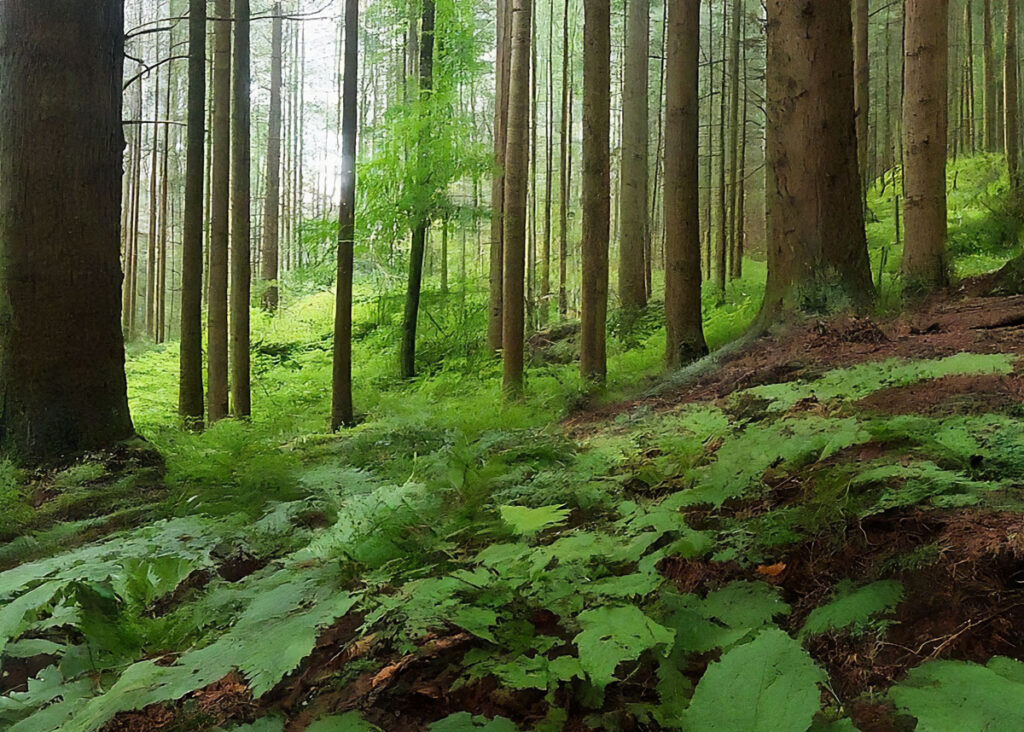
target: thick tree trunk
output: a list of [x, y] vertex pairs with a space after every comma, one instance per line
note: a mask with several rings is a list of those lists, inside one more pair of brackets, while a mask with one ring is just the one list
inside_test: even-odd
[[581, 375], [588, 381], [603, 382], [606, 376], [606, 334], [610, 221], [610, 8], [610, 0], [584, 0], [584, 67], [582, 241], [582, 317], [580, 355]]
[[524, 358], [524, 266], [526, 251], [527, 201], [529, 171], [530, 131], [531, 0], [512, 0], [512, 12], [507, 144], [505, 159], [503, 247], [504, 251], [503, 330], [503, 385], [506, 395], [514, 397], [522, 393]]
[[235, 14], [234, 31], [235, 47], [234, 66], [231, 187], [232, 191], [231, 226], [230, 374], [232, 415], [244, 419], [251, 414], [250, 331], [251, 257], [250, 247], [251, 233], [251, 207], [250, 26], [250, 0], [235, 0]]
[[903, 271], [905, 285], [911, 292], [919, 290], [927, 291], [947, 283], [947, 270], [945, 258], [947, 225], [945, 168], [947, 147], [948, 83], [948, 0], [907, 0], [906, 11], [904, 77], [904, 187], [905, 235]]
[[212, 142], [210, 263], [208, 289], [208, 339], [207, 356], [208, 421], [211, 425], [229, 414], [228, 365], [228, 270], [231, 139], [231, 0], [215, 0], [214, 41], [213, 116]]
[[665, 298], [667, 338], [666, 363], [668, 368], [675, 369], [706, 354], [707, 350], [702, 327], [699, 174], [699, 112], [700, 0], [679, 0], [669, 4], [666, 55], [665, 184]]
[[268, 137], [266, 158], [267, 162], [266, 185], [264, 204], [261, 255], [261, 278], [263, 282], [262, 305], [265, 310], [275, 313], [279, 304], [279, 260], [281, 188], [282, 104], [282, 65], [283, 27], [281, 2], [274, 4], [272, 27], [271, 75]]
[[79, 451], [105, 448], [133, 434], [126, 393], [124, 342], [120, 322], [122, 276], [119, 264], [119, 235], [124, 137], [122, 131], [123, 5], [117, 0], [83, 3], [78, 0], [0, 3], [0, 162], [0, 296], [0, 454], [26, 465], [58, 459]]
[[[413, 229], [408, 283], [403, 324], [403, 336], [400, 360], [402, 378], [410, 379], [416, 376], [415, 360], [416, 338], [427, 231], [430, 224], [430, 212], [424, 209], [418, 212], [418, 218]], [[420, 79], [419, 96], [424, 102], [430, 98], [433, 90], [433, 68], [435, 9], [434, 0], [423, 0], [419, 69]], [[421, 178], [414, 183], [422, 192], [429, 184], [429, 173], [422, 164], [420, 170]], [[417, 154], [423, 154], [426, 145], [432, 144], [427, 130], [419, 141]], [[431, 196], [421, 196], [426, 200]]]
[[353, 425], [355, 420], [352, 390], [352, 316], [356, 193], [356, 170], [358, 119], [357, 97], [358, 93], [358, 66], [359, 0], [345, 0], [345, 44], [343, 86], [341, 195], [339, 217], [338, 260], [332, 384], [332, 430]]
[[203, 425], [204, 403], [202, 364], [202, 295], [204, 223], [203, 216], [205, 149], [206, 57], [206, 0], [189, 0], [189, 49], [188, 106], [185, 200], [182, 245], [181, 319], [180, 334], [179, 413], [188, 428], [201, 429]]
[[620, 250], [619, 265], [619, 294], [622, 308], [632, 316], [647, 305], [645, 263], [645, 252], [648, 246], [649, 224], [647, 203], [649, 184], [649, 109], [648, 104], [650, 11], [649, 0], [628, 0], [625, 63], [622, 88], [622, 141], [619, 207]]
[[503, 233], [504, 229], [503, 216], [506, 143], [508, 106], [509, 64], [511, 33], [511, 0], [497, 0], [496, 95], [494, 129], [494, 146], [495, 166], [492, 180], [491, 203], [491, 234], [489, 280], [489, 315], [487, 340], [489, 349], [496, 351], [501, 348], [503, 339]]
[[1015, 192], [1022, 187], [1019, 170], [1018, 87], [1017, 30], [1017, 9], [1015, 0], [1007, 0], [1006, 11], [1005, 47], [1003, 85], [1004, 89], [1004, 145], [1011, 187]]
[[852, 26], [849, 0], [810, 0], [796, 4], [788, 0], [771, 0], [767, 3], [768, 65], [767, 77], [768, 113], [767, 154], [772, 179], [769, 184], [768, 277], [762, 319], [764, 323], [784, 316], [787, 312], [831, 310], [850, 306], [863, 309], [872, 299], [873, 291], [867, 251], [855, 132]]

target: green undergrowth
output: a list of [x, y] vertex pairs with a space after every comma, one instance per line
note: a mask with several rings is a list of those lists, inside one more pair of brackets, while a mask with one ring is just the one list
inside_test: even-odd
[[[538, 396], [503, 409], [441, 372], [405, 390], [382, 388], [367, 423], [340, 437], [327, 436], [304, 409], [323, 400], [318, 381], [285, 384], [295, 409], [247, 424], [227, 422], [196, 438], [166, 429], [154, 437], [168, 458], [168, 494], [152, 523], [0, 572], [0, 665], [8, 673], [30, 661], [40, 668], [27, 683], [0, 696], [0, 726], [13, 732], [96, 730], [120, 712], [181, 699], [237, 670], [256, 698], [271, 694], [303, 665], [327, 627], [349, 627], [335, 652], [364, 643], [364, 650], [324, 681], [322, 691], [380, 671], [396, 659], [424, 655], [430, 640], [466, 634], [454, 662], [456, 687], [492, 679], [513, 699], [534, 699], [528, 720], [514, 703], [493, 720], [457, 709], [443, 719], [428, 719], [432, 730], [561, 730], [574, 713], [598, 729], [787, 730], [852, 729], [842, 700], [821, 701], [830, 678], [808, 644], [824, 635], [886, 635], [907, 592], [897, 570], [880, 565], [868, 574], [844, 578], [796, 617], [791, 593], [756, 571], [808, 543], [841, 543], [865, 519], [912, 509], [1021, 509], [1017, 486], [1024, 477], [1024, 423], [1013, 413], [938, 418], [881, 415], [863, 410], [857, 402], [878, 391], [957, 374], [1007, 374], [1014, 366], [1008, 356], [963, 354], [930, 361], [865, 363], [811, 380], [749, 388], [721, 401], [625, 419], [577, 443], [546, 423], [566, 407], [551, 372], [533, 377]], [[888, 692], [894, 708], [935, 730], [936, 707], [953, 719], [1000, 720], [1024, 676], [1017, 661], [997, 659], [984, 666], [948, 661], [926, 663]], [[677, 563], [732, 562], [741, 578], [691, 592], [667, 578]], [[190, 728], [281, 730], [280, 717], [225, 719], [192, 710]], [[103, 479], [98, 467], [86, 464], [58, 477], [70, 491]], [[356, 714], [320, 719], [317, 729], [375, 729]], [[133, 365], [135, 379], [167, 353], [155, 350]], [[155, 387], [132, 397], [156, 410], [161, 394]], [[289, 357], [315, 360], [312, 346]]]

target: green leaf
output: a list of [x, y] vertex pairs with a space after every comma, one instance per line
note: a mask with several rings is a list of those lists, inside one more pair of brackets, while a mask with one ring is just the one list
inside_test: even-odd
[[432, 724], [428, 729], [433, 732], [519, 732], [519, 728], [511, 721], [503, 717], [499, 717], [489, 720], [485, 717], [479, 716], [474, 716], [467, 712], [459, 712]]
[[826, 682], [826, 676], [796, 641], [780, 629], [768, 629], [759, 634], [755, 640], [732, 650], [710, 666], [696, 688], [691, 704], [684, 716], [685, 729], [695, 732], [713, 731], [722, 732], [806, 732], [820, 706], [820, 692], [817, 684]]
[[579, 614], [578, 621], [583, 630], [574, 640], [579, 650], [580, 663], [592, 683], [602, 688], [615, 680], [614, 674], [617, 667], [622, 662], [636, 659], [645, 651], [673, 644], [675, 631], [656, 623], [634, 605], [620, 607], [604, 607]]
[[843, 581], [838, 586], [832, 600], [827, 604], [813, 610], [808, 616], [800, 632], [801, 637], [820, 634], [835, 630], [843, 630], [850, 629], [856, 634], [862, 633], [868, 626], [871, 619], [875, 616], [892, 610], [903, 599], [904, 589], [900, 582], [890, 580], [877, 582], [856, 589], [850, 581]]
[[1006, 658], [994, 658], [987, 666], [957, 661], [933, 661], [911, 670], [906, 680], [892, 688], [889, 696], [899, 709], [918, 719], [917, 732], [974, 732], [1024, 729], [1024, 706], [1020, 701], [1024, 693], [1024, 664]]
[[340, 716], [334, 716], [318, 720], [307, 728], [307, 732], [377, 732], [379, 728], [367, 722], [357, 712], [350, 712]]
[[543, 507], [534, 509], [526, 507], [514, 506], [501, 506], [499, 509], [502, 520], [518, 535], [532, 535], [552, 527], [564, 524], [572, 510], [565, 509], [564, 504]]

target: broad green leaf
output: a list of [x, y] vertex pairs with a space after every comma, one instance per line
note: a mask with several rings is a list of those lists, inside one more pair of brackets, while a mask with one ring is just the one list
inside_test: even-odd
[[502, 717], [498, 717], [489, 720], [485, 717], [479, 716], [474, 716], [467, 712], [459, 712], [430, 725], [428, 729], [432, 732], [519, 732], [519, 728], [511, 721]]
[[599, 687], [604, 687], [615, 680], [614, 673], [620, 663], [637, 659], [643, 652], [660, 647], [670, 647], [675, 637], [674, 631], [656, 623], [634, 605], [619, 607], [604, 607], [579, 614], [578, 621], [583, 630], [574, 640], [579, 650], [580, 663], [592, 683]]
[[837, 588], [832, 600], [827, 604], [813, 610], [808, 616], [800, 632], [801, 637], [825, 633], [830, 631], [851, 629], [855, 633], [860, 633], [866, 628], [873, 617], [891, 610], [903, 599], [904, 589], [900, 582], [890, 580], [877, 582], [856, 589], [849, 581], [842, 581]]
[[564, 524], [571, 512], [562, 505], [554, 505], [534, 509], [526, 507], [514, 506], [501, 506], [499, 509], [502, 520], [518, 535], [532, 535], [552, 527]]
[[316, 721], [307, 728], [307, 732], [370, 732], [379, 731], [378, 727], [367, 722], [357, 712], [350, 712], [343, 715], [324, 718]]
[[820, 706], [819, 684], [825, 682], [827, 677], [796, 641], [780, 629], [768, 629], [759, 634], [752, 642], [736, 647], [710, 666], [698, 684], [689, 708], [684, 715], [685, 729], [702, 732], [806, 732]]

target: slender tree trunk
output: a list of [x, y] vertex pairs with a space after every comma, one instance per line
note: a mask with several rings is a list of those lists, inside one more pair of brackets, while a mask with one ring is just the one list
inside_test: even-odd
[[359, 0], [345, 0], [345, 42], [343, 88], [341, 197], [339, 210], [338, 271], [335, 320], [331, 430], [353, 425], [355, 420], [352, 389], [352, 319], [356, 189], [356, 170], [358, 122], [357, 98], [358, 94], [358, 68]]
[[743, 63], [743, 78], [741, 87], [743, 95], [742, 109], [740, 123], [740, 137], [738, 181], [735, 190], [735, 207], [736, 211], [734, 232], [735, 242], [735, 249], [731, 272], [731, 276], [735, 279], [742, 279], [745, 252], [746, 248], [746, 193], [748, 130], [748, 105], [749, 99], [746, 45], [744, 45], [742, 53]]
[[976, 114], [974, 79], [975, 74], [974, 57], [973, 5], [971, 0], [966, 0], [964, 8], [964, 27], [966, 42], [966, 49], [964, 63], [965, 114], [966, 121], [963, 131], [963, 147], [969, 154], [974, 155], [976, 150], [975, 112]]
[[213, 119], [212, 137], [211, 224], [208, 311], [208, 369], [207, 373], [208, 405], [208, 420], [211, 425], [227, 416], [229, 411], [228, 368], [228, 269], [231, 142], [231, 23], [231, 0], [215, 0], [214, 48]]
[[571, 159], [570, 139], [571, 129], [570, 120], [571, 112], [570, 103], [572, 92], [572, 80], [569, 70], [569, 22], [570, 0], [564, 0], [562, 51], [562, 87], [560, 131], [560, 173], [559, 258], [558, 313], [560, 318], [565, 319], [568, 313], [567, 267], [568, 251], [568, 215], [570, 190], [569, 185], [569, 171]]
[[121, 129], [124, 7], [118, 0], [84, 3], [77, 0], [51, 0], [47, 2], [0, 2], [0, 93], [4, 101], [0, 121], [0, 278], [5, 285], [0, 302], [0, 455], [28, 465], [65, 458], [80, 451], [106, 448], [134, 433], [126, 395], [124, 342], [120, 322], [119, 228], [124, 137]]
[[540, 301], [540, 318], [539, 325], [543, 327], [547, 324], [550, 313], [551, 281], [552, 210], [553, 192], [554, 114], [554, 39], [553, 35], [554, 17], [554, 0], [548, 0], [547, 79], [547, 92], [545, 122], [545, 190], [544, 213], [544, 231], [541, 254]]
[[722, 2], [722, 75], [720, 87], [718, 137], [718, 163], [719, 185], [717, 189], [717, 217], [718, 221], [717, 246], [715, 254], [714, 277], [716, 290], [720, 299], [724, 298], [726, 290], [728, 265], [727, 255], [728, 251], [728, 236], [727, 191], [728, 187], [727, 174], [727, 143], [726, 138], [729, 79], [726, 70], [726, 62], [728, 58], [727, 40], [728, 36], [728, 2]]
[[999, 150], [1001, 142], [998, 129], [999, 95], [996, 78], [996, 67], [992, 18], [992, 0], [983, 0], [983, 50], [984, 132], [986, 150], [992, 152]]
[[[403, 326], [403, 337], [401, 355], [401, 374], [403, 378], [410, 379], [416, 376], [415, 361], [416, 338], [427, 231], [430, 223], [430, 212], [424, 209], [418, 212], [418, 219], [413, 229], [408, 283]], [[434, 0], [423, 0], [419, 69], [420, 77], [420, 100], [425, 104], [433, 93], [433, 64], [435, 7]], [[429, 174], [421, 164], [420, 179], [414, 182], [421, 191], [429, 184]], [[431, 144], [429, 133], [424, 133], [418, 144], [417, 154], [423, 154], [427, 145]]]
[[869, 135], [870, 103], [870, 66], [869, 43], [869, 0], [854, 0], [854, 34], [853, 38], [855, 71], [855, 100], [858, 158], [862, 181], [862, 186], [865, 196], [869, 185], [869, 176], [867, 155]]
[[267, 166], [261, 254], [261, 278], [263, 282], [262, 305], [266, 311], [275, 312], [279, 305], [279, 257], [281, 193], [282, 97], [282, 79], [283, 27], [281, 2], [274, 4], [272, 27], [271, 75], [269, 117], [269, 127], [266, 158]]
[[739, 171], [740, 94], [741, 89], [740, 70], [740, 41], [743, 13], [743, 0], [734, 0], [732, 23], [730, 34], [730, 86], [729, 139], [728, 143], [729, 163], [728, 207], [729, 211], [727, 227], [727, 234], [729, 241], [729, 278], [733, 277], [737, 267], [737, 238], [736, 234], [737, 208], [737, 201], [742, 195]]
[[1004, 70], [1004, 132], [1005, 140], [1004, 144], [1011, 188], [1016, 191], [1022, 186], [1019, 171], [1018, 84], [1017, 35], [1017, 9], [1015, 0], [1007, 0], [1006, 15]]
[[622, 141], [619, 207], [620, 232], [619, 271], [619, 294], [622, 308], [633, 318], [647, 303], [645, 267], [644, 263], [649, 234], [649, 223], [647, 206], [649, 183], [649, 108], [648, 91], [649, 85], [650, 11], [649, 0], [627, 0], [625, 65], [622, 88]]
[[230, 372], [232, 412], [235, 417], [245, 418], [251, 415], [250, 360], [251, 214], [250, 27], [250, 0], [235, 0], [234, 38], [235, 42], [234, 71], [231, 181], [232, 193], [231, 226], [231, 318], [230, 327], [231, 357]]
[[145, 299], [147, 335], [155, 341], [156, 337], [155, 327], [156, 276], [158, 209], [158, 199], [159, 179], [158, 175], [159, 149], [159, 124], [155, 121], [160, 119], [160, 76], [159, 71], [155, 74], [153, 119], [151, 140], [148, 218], [146, 277], [146, 295]]
[[666, 52], [665, 187], [665, 299], [667, 339], [666, 364], [669, 369], [676, 369], [706, 354], [707, 350], [702, 326], [701, 291], [702, 280], [701, 265], [699, 178], [699, 102], [700, 0], [678, 0], [669, 4]]
[[204, 404], [202, 364], [202, 290], [204, 221], [203, 214], [205, 151], [206, 55], [206, 0], [189, 0], [189, 51], [187, 151], [184, 219], [183, 223], [180, 346], [179, 412], [187, 427], [200, 430], [203, 426]]
[[769, 187], [768, 278], [762, 320], [766, 323], [784, 316], [787, 312], [831, 310], [846, 306], [865, 308], [874, 295], [867, 252], [855, 130], [852, 28], [849, 0], [809, 0], [797, 4], [789, 0], [769, 0], [767, 4], [768, 58], [768, 163], [773, 175]]
[[494, 145], [495, 167], [492, 179], [491, 206], [491, 244], [490, 249], [488, 347], [495, 352], [501, 348], [503, 339], [503, 263], [504, 259], [502, 238], [504, 229], [503, 217], [506, 141], [508, 106], [511, 0], [498, 0], [497, 6], [496, 95], [494, 130]]
[[587, 381], [603, 382], [606, 376], [606, 330], [608, 287], [608, 259], [610, 228], [610, 57], [611, 53], [610, 30], [610, 0], [584, 0], [584, 71], [583, 152], [582, 237], [582, 319], [580, 355], [581, 374]]
[[511, 50], [505, 183], [503, 240], [504, 244], [503, 343], [503, 387], [507, 396], [515, 397], [521, 394], [523, 388], [524, 344], [524, 286], [527, 227], [527, 201], [529, 170], [530, 134], [531, 0], [512, 0]]

